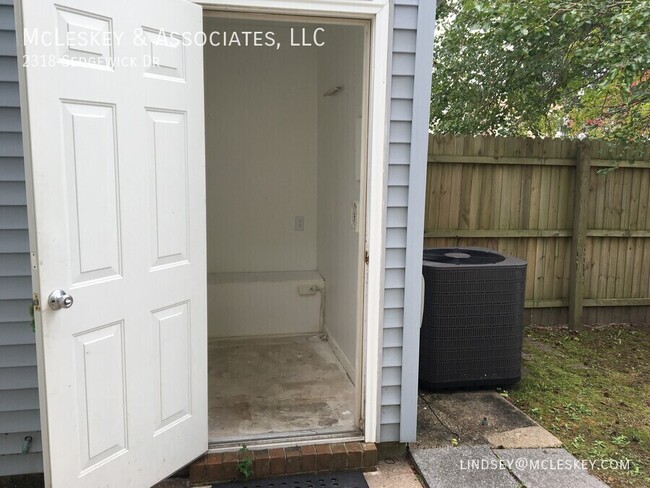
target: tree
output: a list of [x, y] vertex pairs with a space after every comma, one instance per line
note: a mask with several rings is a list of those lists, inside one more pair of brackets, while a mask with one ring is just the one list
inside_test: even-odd
[[586, 136], [617, 141], [649, 143], [650, 137], [650, 1], [641, 0], [448, 0], [439, 9], [432, 85], [431, 126], [434, 131], [461, 134], [526, 135], [539, 136]]

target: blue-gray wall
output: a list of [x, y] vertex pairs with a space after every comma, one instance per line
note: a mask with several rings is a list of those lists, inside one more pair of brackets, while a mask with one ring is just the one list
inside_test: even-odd
[[[34, 335], [30, 323], [29, 308], [31, 301], [31, 284], [29, 250], [21, 127], [14, 13], [12, 0], [0, 0], [0, 475], [18, 474], [42, 471], [42, 464], [35, 348]], [[24, 438], [29, 435], [33, 438], [33, 445], [27, 454], [21, 454]]]
[[415, 442], [417, 421], [417, 393], [421, 291], [421, 269], [424, 223], [425, 189], [433, 41], [436, 2], [432, 0], [394, 0], [392, 20], [393, 24], [389, 145], [389, 169], [388, 180], [383, 349], [382, 354], [380, 442], [392, 441]]

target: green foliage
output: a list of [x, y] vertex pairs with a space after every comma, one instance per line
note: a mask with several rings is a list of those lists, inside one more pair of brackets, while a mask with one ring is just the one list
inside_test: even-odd
[[620, 446], [624, 447], [630, 444], [630, 440], [624, 435], [617, 435], [612, 438], [612, 443], [618, 446]]
[[585, 136], [616, 141], [647, 143], [650, 137], [650, 6], [646, 0], [449, 0], [439, 9], [435, 59], [432, 81], [431, 128], [439, 133], [552, 136]]
[[583, 447], [585, 443], [585, 439], [583, 435], [578, 435], [571, 440], [571, 444], [575, 449], [579, 449]]
[[238, 474], [247, 479], [251, 476], [253, 468], [252, 453], [244, 443], [239, 450], [240, 455], [240, 459], [236, 466], [236, 470]]

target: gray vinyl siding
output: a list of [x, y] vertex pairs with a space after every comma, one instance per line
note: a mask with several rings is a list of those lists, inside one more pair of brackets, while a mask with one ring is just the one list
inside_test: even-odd
[[[29, 308], [31, 301], [31, 279], [23, 154], [21, 131], [20, 106], [14, 13], [11, 0], [0, 0], [0, 475], [22, 474], [42, 471], [42, 457], [36, 365], [35, 338], [30, 323]], [[22, 455], [23, 440], [28, 435], [34, 439], [29, 453]]]
[[383, 341], [382, 345], [380, 442], [398, 441], [403, 442], [415, 442], [417, 419], [417, 383], [421, 290], [421, 262], [426, 171], [426, 160], [433, 35], [435, 20], [435, 2], [431, 0], [395, 0], [393, 7], [393, 30], [392, 41], [388, 181]]

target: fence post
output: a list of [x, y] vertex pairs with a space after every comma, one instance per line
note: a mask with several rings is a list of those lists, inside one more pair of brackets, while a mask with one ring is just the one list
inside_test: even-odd
[[590, 177], [591, 155], [591, 143], [587, 138], [579, 142], [577, 153], [574, 192], [573, 223], [570, 270], [570, 286], [568, 323], [569, 329], [575, 331], [580, 329], [582, 325], [584, 291], [585, 279], [585, 250], [587, 231], [587, 218]]

